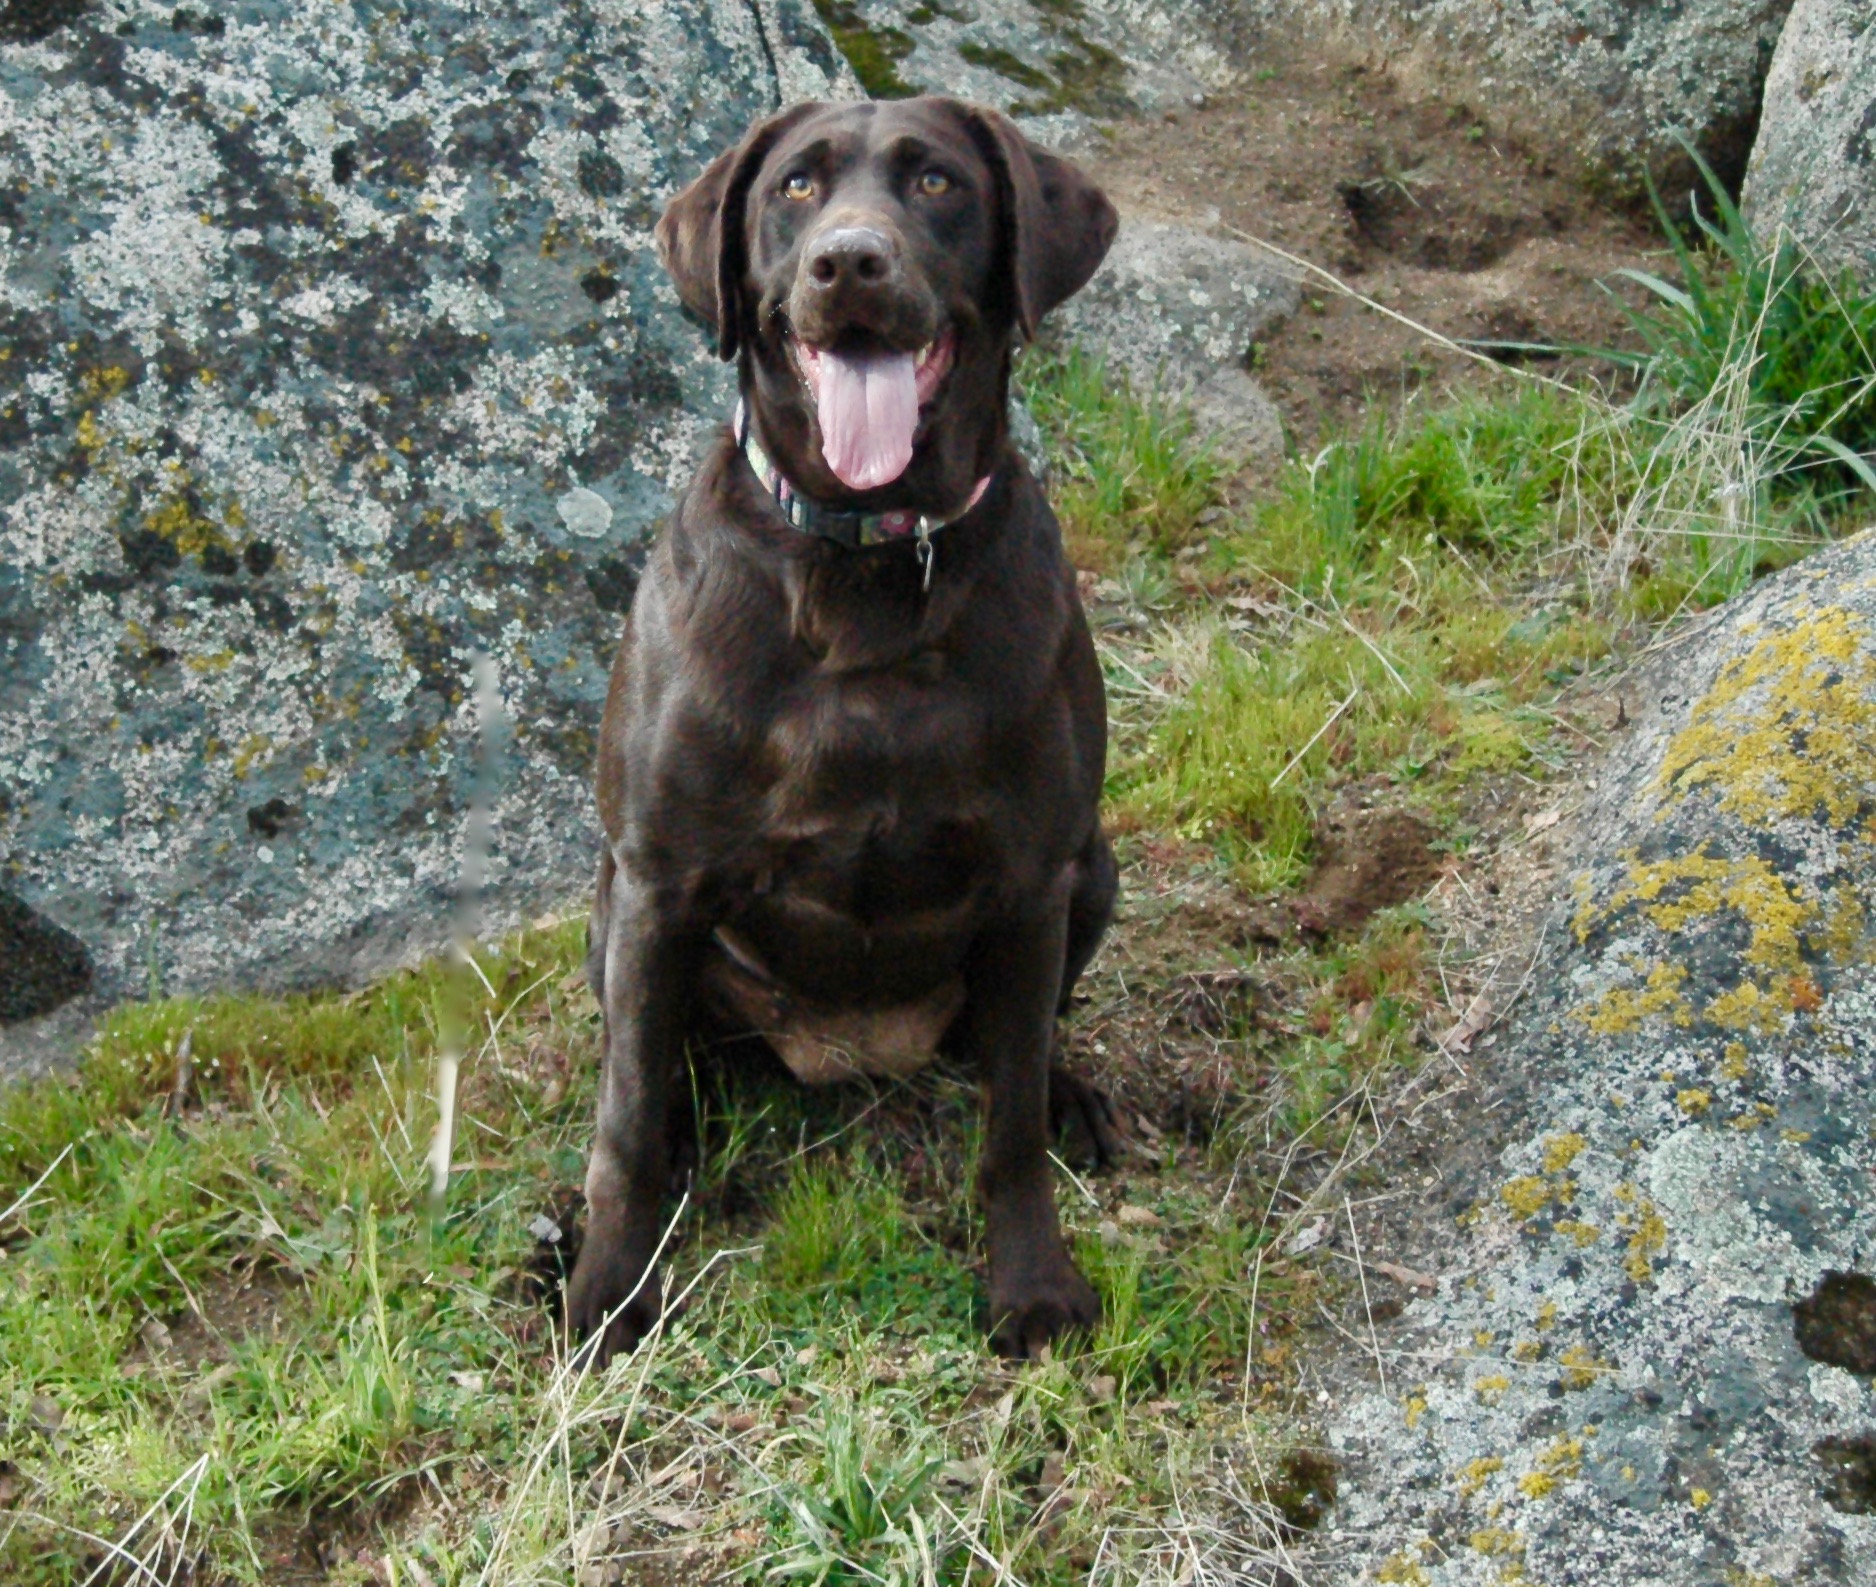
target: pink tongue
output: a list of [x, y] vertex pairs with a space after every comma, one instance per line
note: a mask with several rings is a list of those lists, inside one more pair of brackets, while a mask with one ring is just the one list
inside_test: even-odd
[[911, 462], [918, 415], [915, 363], [911, 353], [845, 355], [828, 350], [818, 354], [819, 378], [816, 392], [824, 458], [832, 473], [851, 489], [865, 491], [897, 480]]

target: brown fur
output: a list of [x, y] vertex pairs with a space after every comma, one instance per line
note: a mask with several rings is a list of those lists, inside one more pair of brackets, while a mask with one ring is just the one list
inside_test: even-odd
[[[801, 491], [833, 510], [960, 512], [977, 478], [992, 476], [982, 500], [935, 536], [936, 574], [927, 592], [911, 541], [854, 550], [790, 527], [725, 431], [654, 547], [618, 652], [602, 728], [597, 794], [606, 836], [595, 899], [589, 975], [606, 1015], [606, 1055], [588, 1184], [589, 1225], [568, 1294], [569, 1321], [605, 1354], [633, 1345], [657, 1317], [661, 1295], [649, 1268], [668, 1182], [684, 1040], [711, 1020], [784, 1024], [780, 1048], [818, 1022], [834, 1041], [928, 1047], [936, 1031], [980, 1066], [989, 1108], [982, 1174], [995, 1340], [1008, 1354], [1032, 1354], [1064, 1328], [1091, 1324], [1099, 1304], [1062, 1246], [1047, 1155], [1051, 1113], [1075, 1106], [1103, 1145], [1109, 1116], [1099, 1096], [1051, 1067], [1055, 1016], [1106, 928], [1115, 868], [1097, 817], [1106, 743], [1102, 679], [1052, 511], [1008, 441], [1005, 416], [1012, 344], [1092, 274], [1114, 235], [1113, 208], [1072, 165], [1031, 147], [1002, 116], [940, 99], [796, 108], [761, 124], [674, 200], [657, 229], [664, 258], [686, 306], [712, 324], [769, 453]], [[788, 350], [806, 320], [818, 346], [850, 335], [909, 350], [949, 325], [957, 345], [949, 379], [921, 416], [912, 465], [890, 486], [854, 494], [821, 461], [816, 416]], [[802, 284], [835, 217], [884, 240], [877, 283]], [[916, 185], [934, 167], [951, 182], [936, 199]], [[789, 199], [782, 185], [809, 172], [813, 198]]]

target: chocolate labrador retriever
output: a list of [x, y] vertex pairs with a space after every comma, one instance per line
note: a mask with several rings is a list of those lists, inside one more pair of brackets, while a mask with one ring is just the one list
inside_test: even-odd
[[741, 403], [649, 555], [611, 678], [599, 750], [598, 801], [605, 829], [591, 928], [588, 977], [605, 1013], [605, 1057], [587, 1186], [588, 1226], [567, 1294], [569, 1323], [604, 1357], [633, 1346], [659, 1317], [659, 1208], [686, 1137], [677, 1127], [686, 1039], [703, 1031], [758, 1032], [805, 1081], [912, 1072], [946, 1041], [979, 1065], [989, 1105], [982, 1164], [993, 1340], [1006, 1355], [1031, 1356], [1062, 1331], [1096, 1321], [1098, 1300], [1067, 1254], [1056, 1217], [1048, 1152], [1051, 1125], [1076, 1112], [1104, 1150], [1113, 1144], [1105, 1100], [1052, 1064], [1055, 1018], [1107, 927], [1116, 869], [1097, 816], [1106, 749], [1103, 681], [1052, 510], [1007, 436], [1012, 347], [1091, 277], [1115, 236], [1115, 209], [1073, 164], [1035, 148], [1000, 114], [941, 98], [890, 103], [802, 104], [761, 123], [672, 201], [656, 233], [681, 300], [739, 366]]

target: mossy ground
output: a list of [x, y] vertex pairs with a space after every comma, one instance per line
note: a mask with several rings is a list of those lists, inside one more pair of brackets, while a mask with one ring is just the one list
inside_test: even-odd
[[[1304, 880], [1323, 809], [1344, 791], [1421, 812], [1454, 866], [1472, 843], [1468, 800], [1490, 779], [1542, 778], [1558, 754], [1556, 700], [1643, 623], [1629, 591], [1588, 576], [1582, 515], [1614, 514], [1633, 481], [1573, 398], [1520, 388], [1374, 423], [1248, 499], [1173, 407], [1077, 358], [1025, 367], [1025, 387], [1055, 454], [1056, 495], [1106, 665], [1114, 730], [1109, 812], [1125, 867], [1123, 913], [1069, 1026], [1070, 1061], [1112, 1088], [1134, 1125], [1134, 1157], [1093, 1181], [1063, 1166], [1058, 1194], [1072, 1242], [1105, 1305], [1101, 1329], [1020, 1373], [985, 1352], [973, 1177], [979, 1110], [971, 1075], [944, 1067], [902, 1087], [807, 1092], [761, 1069], [697, 1067], [703, 1173], [673, 1221], [671, 1270], [689, 1305], [661, 1337], [599, 1379], [571, 1369], [540, 1289], [535, 1221], [580, 1180], [591, 1117], [599, 1015], [578, 977], [582, 925], [546, 922], [478, 953], [474, 974], [429, 966], [348, 996], [158, 1000], [113, 1013], [78, 1073], [0, 1096], [0, 1209], [37, 1186], [0, 1224], [0, 1575], [23, 1586], [192, 1560], [196, 1581], [408, 1583], [752, 1580], [1065, 1583], [1240, 1579], [1323, 1511], [1334, 1484], [1290, 1398], [1326, 1279], [1275, 1245], [1279, 1216], [1332, 1169], [1361, 1127], [1362, 1101], [1420, 1063], [1429, 1025], [1447, 1019], [1434, 919], [1409, 901], [1337, 939], [1263, 943], [1239, 929], [1249, 904]], [[420, 1210], [438, 1031], [455, 1006], [470, 1028], [447, 1218]], [[185, 1041], [194, 1078], [171, 1106]]]

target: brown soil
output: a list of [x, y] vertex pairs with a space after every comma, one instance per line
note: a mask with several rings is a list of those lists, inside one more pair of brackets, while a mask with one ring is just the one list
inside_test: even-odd
[[1420, 815], [1398, 808], [1376, 808], [1350, 800], [1331, 809], [1317, 825], [1317, 861], [1303, 892], [1289, 904], [1293, 918], [1304, 935], [1324, 935], [1352, 930], [1381, 909], [1404, 903], [1422, 893], [1440, 873], [1440, 858], [1432, 848], [1437, 833]]
[[[1211, 218], [1325, 268], [1380, 304], [1453, 339], [1603, 348], [1634, 344], [1626, 316], [1604, 283], [1634, 301], [1639, 291], [1614, 277], [1621, 266], [1662, 269], [1662, 242], [1631, 212], [1602, 201], [1558, 173], [1542, 152], [1491, 135], [1462, 103], [1410, 94], [1385, 74], [1356, 66], [1305, 63], [1290, 66], [1206, 107], [1112, 127], [1088, 163], [1124, 211], [1159, 213], [1191, 223]], [[1301, 449], [1359, 422], [1375, 398], [1477, 377], [1479, 366], [1340, 294], [1318, 277], [1304, 283], [1304, 309], [1255, 350], [1250, 365], [1282, 410], [1292, 441]], [[1506, 351], [1501, 357], [1555, 367], [1548, 358]]]

